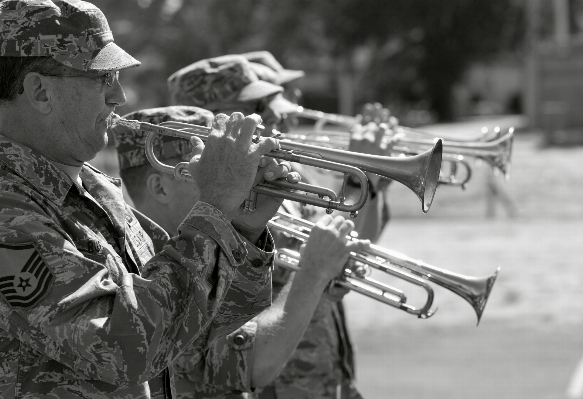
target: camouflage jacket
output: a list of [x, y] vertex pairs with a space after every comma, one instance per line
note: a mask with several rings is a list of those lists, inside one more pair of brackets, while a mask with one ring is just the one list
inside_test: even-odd
[[252, 392], [251, 381], [251, 374], [253, 363], [253, 349], [258, 325], [253, 321], [249, 321], [236, 331], [212, 343], [209, 349], [204, 353], [187, 351], [176, 360], [173, 366], [174, 376], [173, 380], [176, 392], [172, 399], [231, 398], [244, 398], [253, 396], [247, 396], [246, 392]]
[[[302, 339], [279, 376], [271, 385], [255, 392], [250, 385], [250, 377], [253, 358], [253, 348], [257, 325], [252, 321], [228, 336], [213, 343], [209, 352], [204, 356], [200, 354], [192, 356], [183, 355], [178, 360], [174, 375], [178, 399], [212, 398], [217, 399], [274, 399], [310, 399], [323, 398], [362, 399], [354, 386], [353, 359], [352, 347], [346, 327], [342, 303], [324, 294]], [[289, 271], [276, 268], [273, 274], [273, 293], [279, 292], [291, 276]], [[296, 239], [279, 234], [274, 234], [276, 246], [297, 249], [300, 243]], [[285, 201], [286, 208], [281, 209], [299, 216], [307, 217], [298, 213], [296, 204]]]
[[[178, 399], [227, 397], [232, 394], [234, 398], [240, 393], [252, 391], [251, 384], [252, 356], [257, 326], [257, 322], [249, 321], [241, 327], [228, 335], [215, 340], [206, 351], [202, 351], [198, 348], [194, 347], [189, 348], [174, 361], [171, 369], [172, 373], [173, 399]], [[250, 244], [247, 260], [251, 266], [248, 270], [253, 271], [258, 265], [262, 267], [273, 260], [273, 239], [267, 229], [265, 236], [258, 244], [264, 250], [260, 250], [255, 246]], [[152, 239], [155, 248], [161, 247], [168, 238], [167, 233], [159, 226], [139, 212], [134, 210], [135, 214], [145, 231]], [[269, 296], [265, 301], [271, 301]]]
[[155, 379], [184, 350], [194, 347], [204, 349], [212, 341], [238, 328], [269, 305], [270, 289], [269, 267], [262, 267], [262, 277], [252, 282], [245, 272], [247, 249], [243, 240], [219, 211], [206, 203], [197, 203], [179, 228], [180, 234], [167, 242], [159, 254], [154, 255], [152, 243], [123, 199], [119, 180], [108, 177], [86, 164], [81, 172], [82, 185], [76, 183], [40, 154], [0, 136], [0, 296], [0, 398], [151, 398], [148, 380]]

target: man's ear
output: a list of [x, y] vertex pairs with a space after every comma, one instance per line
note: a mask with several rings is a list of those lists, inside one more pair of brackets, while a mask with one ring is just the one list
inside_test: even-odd
[[148, 195], [160, 203], [164, 204], [168, 204], [170, 201], [170, 194], [165, 184], [165, 180], [163, 178], [159, 173], [151, 173], [147, 178], [146, 183], [147, 191], [147, 195]]
[[52, 111], [53, 106], [52, 101], [55, 99], [54, 86], [50, 80], [40, 74], [33, 72], [26, 75], [23, 82], [24, 94], [31, 107], [46, 115]]

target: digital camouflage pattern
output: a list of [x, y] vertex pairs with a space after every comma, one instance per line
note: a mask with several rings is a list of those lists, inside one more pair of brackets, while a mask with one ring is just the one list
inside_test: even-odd
[[[170, 106], [136, 111], [123, 116], [124, 119], [146, 122], [156, 125], [168, 121], [174, 121], [209, 127], [211, 126], [214, 116], [212, 112], [201, 108], [189, 106]], [[148, 133], [140, 130], [134, 129], [122, 124], [116, 124], [109, 128], [115, 140], [120, 170], [143, 165], [148, 163], [145, 151], [145, 143]], [[192, 146], [189, 140], [175, 137], [157, 135], [154, 140], [153, 150], [158, 160], [162, 161], [166, 159], [178, 158], [188, 162], [191, 158]]]
[[224, 109], [224, 104], [257, 100], [274, 94], [283, 92], [283, 88], [268, 82], [260, 80], [252, 69], [249, 62], [243, 57], [230, 55], [216, 58], [202, 60], [192, 64], [176, 72], [168, 78], [168, 85], [172, 103], [179, 105], [186, 105], [202, 107], [215, 112], [219, 107]]
[[[175, 360], [172, 366], [174, 388], [173, 398], [184, 399], [217, 398], [231, 399], [240, 397], [251, 398], [245, 392], [252, 392], [251, 377], [253, 358], [253, 351], [257, 329], [257, 323], [251, 320], [233, 332], [213, 342], [207, 350], [202, 352], [196, 347], [189, 348]], [[264, 246], [264, 250], [260, 250], [255, 246], [249, 245], [248, 262], [251, 266], [248, 270], [273, 264], [273, 239], [267, 229], [266, 232], [258, 243], [259, 248]], [[266, 303], [271, 303], [271, 298], [267, 291], [261, 291], [262, 299]], [[249, 274], [248, 278], [252, 280], [258, 278]]]
[[204, 349], [211, 342], [233, 331], [267, 307], [270, 297], [270, 267], [246, 267], [251, 264], [245, 242], [221, 213], [208, 204], [198, 202], [181, 225], [179, 235], [169, 240], [159, 254], [154, 255], [152, 243], [129, 207], [123, 201], [120, 181], [106, 176], [88, 165], [84, 166], [80, 175], [83, 185], [73, 183], [67, 175], [39, 154], [6, 138], [0, 137], [0, 263], [5, 266], [0, 270], [0, 398], [117, 398], [130, 399], [151, 397], [149, 386], [156, 390], [165, 384], [161, 379], [168, 365], [183, 351], [190, 348]]
[[179, 399], [193, 399], [212, 398], [216, 399], [249, 398], [254, 397], [245, 393], [252, 391], [251, 382], [251, 377], [253, 357], [253, 351], [257, 329], [257, 325], [254, 321], [250, 321], [232, 333], [213, 342], [208, 350], [203, 353], [199, 351], [187, 350], [174, 362], [173, 367], [174, 374], [173, 379], [175, 386], [176, 393], [172, 398]]
[[114, 39], [106, 19], [102, 12], [92, 4], [84, 1], [76, 0], [6, 0], [0, 2], [0, 56], [9, 57], [36, 57], [51, 56], [57, 61], [76, 70], [117, 70], [140, 65], [139, 62], [113, 43]]

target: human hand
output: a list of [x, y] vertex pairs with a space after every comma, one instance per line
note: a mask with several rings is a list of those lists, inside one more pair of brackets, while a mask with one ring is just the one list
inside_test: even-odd
[[301, 266], [300, 273], [309, 273], [314, 282], [326, 284], [334, 278], [339, 276], [342, 272], [351, 252], [357, 252], [368, 249], [370, 245], [370, 241], [353, 239], [348, 241], [347, 235], [354, 229], [353, 221], [344, 219], [342, 216], [334, 216], [326, 215], [320, 219], [312, 229], [308, 240], [304, 246], [300, 249], [301, 256], [300, 261]]
[[362, 109], [361, 114], [355, 116], [361, 125], [365, 125], [371, 122], [376, 124], [385, 123], [389, 123], [391, 115], [388, 108], [383, 108], [382, 104], [377, 102], [373, 104], [369, 103], [365, 104]]
[[[351, 129], [351, 134], [348, 151], [374, 155], [382, 155], [386, 156], [390, 155], [394, 142], [393, 138], [391, 134], [392, 118], [387, 108], [383, 108], [380, 103], [370, 104], [364, 106], [361, 114], [357, 116], [357, 120], [359, 120], [361, 124], [354, 125]], [[369, 178], [375, 186], [381, 177], [373, 174], [368, 174]]]
[[[258, 194], [255, 203], [256, 207], [253, 212], [244, 211], [244, 204], [234, 211], [230, 218], [234, 227], [244, 236], [250, 241], [254, 243], [259, 239], [269, 221], [275, 215], [284, 199], [266, 195]], [[263, 157], [260, 162], [255, 184], [259, 184], [264, 181], [273, 181], [277, 179], [285, 179], [289, 182], [296, 183], [302, 180], [300, 176], [297, 172], [290, 172], [291, 166], [287, 161], [280, 161], [267, 157]]]
[[392, 117], [389, 110], [385, 108], [379, 103], [368, 103], [363, 106], [361, 114], [357, 115], [358, 124], [353, 126], [351, 130], [351, 139], [349, 145], [350, 151], [376, 155], [382, 155], [387, 153], [390, 149], [391, 145], [391, 141], [388, 134], [391, 128], [399, 122], [393, 117]]
[[192, 159], [188, 168], [199, 189], [201, 201], [209, 203], [221, 211], [228, 218], [233, 216], [233, 212], [241, 205], [257, 181], [257, 170], [262, 156], [279, 147], [279, 142], [273, 138], [263, 138], [257, 143], [252, 142], [253, 135], [262, 118], [255, 114], [245, 117], [240, 112], [235, 112], [229, 117], [224, 114], [217, 114], [214, 119], [211, 133], [208, 137], [204, 149], [200, 157]]

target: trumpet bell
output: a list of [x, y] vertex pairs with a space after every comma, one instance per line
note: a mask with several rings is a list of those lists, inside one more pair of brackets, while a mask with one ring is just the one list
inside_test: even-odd
[[479, 324], [487, 302], [499, 272], [501, 268], [498, 268], [493, 275], [481, 278], [477, 278], [473, 281], [468, 281], [464, 289], [460, 288], [458, 295], [464, 298], [474, 309], [477, 315], [477, 324]]
[[[306, 155], [312, 158], [319, 158], [359, 168], [366, 172], [374, 173], [380, 176], [392, 179], [404, 185], [414, 192], [421, 202], [423, 212], [427, 213], [431, 206], [438, 185], [442, 159], [443, 148], [442, 139], [436, 139], [431, 148], [420, 154], [413, 156], [390, 157], [358, 153], [323, 147], [319, 147], [288, 141], [282, 141], [282, 149]], [[289, 157], [288, 161], [295, 161]]]

